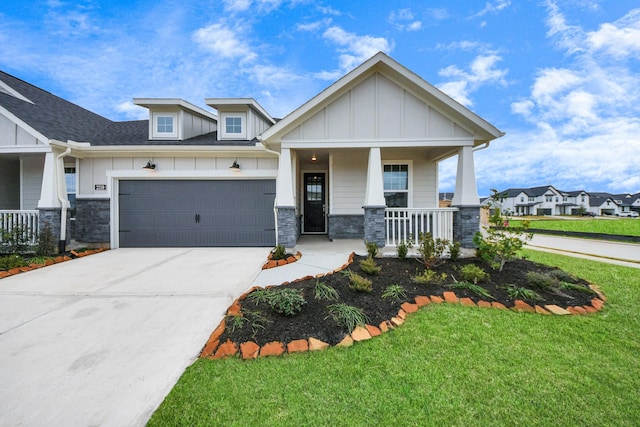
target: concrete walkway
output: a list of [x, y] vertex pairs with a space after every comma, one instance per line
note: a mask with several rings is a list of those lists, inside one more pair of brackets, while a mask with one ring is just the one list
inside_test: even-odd
[[212, 330], [216, 327], [233, 299], [248, 289], [268, 255], [269, 248], [223, 248], [177, 249], [116, 249], [6, 278], [0, 281], [0, 426], [143, 426], [189, 365], [193, 363]]
[[576, 238], [554, 236], [541, 234], [534, 234], [533, 239], [524, 247], [530, 249], [566, 255], [635, 268], [640, 268], [640, 245], [636, 244]]

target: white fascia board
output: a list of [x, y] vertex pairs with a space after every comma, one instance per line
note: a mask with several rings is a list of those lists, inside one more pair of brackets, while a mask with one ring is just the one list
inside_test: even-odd
[[221, 108], [219, 107], [226, 107], [241, 106], [250, 108], [257, 112], [261, 116], [272, 124], [276, 123], [274, 119], [255, 99], [251, 98], [206, 98], [205, 103], [209, 106], [216, 109], [220, 112]]
[[48, 137], [36, 130], [27, 123], [22, 120], [9, 111], [4, 108], [5, 107], [0, 106], [0, 113], [19, 126], [26, 132], [33, 136], [37, 139], [43, 141], [44, 143], [48, 143], [49, 139]]
[[29, 103], [34, 104], [32, 101], [10, 86], [4, 82], [5, 81], [0, 80], [0, 91], [8, 94], [16, 98]]
[[180, 146], [176, 145], [170, 146], [149, 146], [145, 145], [125, 146], [89, 146], [77, 144], [70, 144], [59, 141], [55, 141], [51, 145], [62, 148], [71, 148], [71, 155], [78, 158], [105, 157], [121, 157], [139, 155], [158, 157], [179, 157], [199, 155], [214, 155], [227, 154], [233, 156], [240, 156], [250, 154], [251, 156], [266, 157], [275, 157], [275, 155], [267, 151], [262, 144], [257, 144], [253, 146]]
[[35, 145], [31, 146], [4, 146], [0, 147], [0, 155], [7, 154], [31, 154], [44, 153], [51, 152], [51, 147], [48, 145]]
[[370, 148], [374, 147], [385, 148], [415, 148], [422, 147], [426, 148], [435, 147], [449, 147], [456, 148], [474, 145], [474, 141], [468, 138], [452, 138], [444, 139], [441, 138], [432, 140], [408, 140], [404, 139], [396, 140], [333, 140], [329, 141], [325, 140], [314, 141], [316, 140], [282, 141], [281, 148], [300, 149], [324, 149], [347, 148]]
[[179, 108], [204, 117], [213, 120], [217, 121], [219, 116], [181, 99], [175, 98], [134, 98], [132, 103], [150, 109], [153, 107], [179, 107]]

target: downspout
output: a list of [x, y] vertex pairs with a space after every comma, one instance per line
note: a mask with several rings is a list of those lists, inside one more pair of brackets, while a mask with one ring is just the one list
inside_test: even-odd
[[[277, 203], [277, 198], [278, 197], [274, 198], [274, 204], [273, 209], [274, 217], [276, 244], [277, 247], [279, 242], [278, 239], [278, 219], [276, 203]], [[280, 153], [271, 149], [267, 148], [267, 144], [261, 140], [261, 144], [263, 145], [265, 151], [269, 153], [275, 154], [278, 158], [278, 163], [279, 165], [280, 157]]]
[[[61, 204], [61, 214], [60, 237], [58, 248], [59, 253], [64, 253], [66, 250], [66, 225], [67, 213], [69, 206], [69, 202], [65, 194], [62, 192], [64, 184], [63, 177], [64, 179], [64, 164], [62, 159], [71, 153], [71, 148], [67, 147], [65, 151], [57, 156], [56, 157], [56, 168], [59, 171], [56, 173], [57, 185], [57, 197]], [[60, 173], [60, 165], [62, 165], [62, 173]]]

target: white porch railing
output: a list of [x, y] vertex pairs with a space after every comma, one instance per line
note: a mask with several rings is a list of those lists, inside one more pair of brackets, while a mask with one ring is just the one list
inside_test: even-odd
[[418, 238], [421, 233], [430, 232], [435, 240], [438, 238], [453, 241], [453, 216], [458, 208], [387, 208], [385, 211], [385, 220], [386, 246], [395, 246], [403, 241], [408, 244], [418, 245]]
[[38, 210], [0, 210], [0, 244], [6, 244], [5, 234], [17, 232], [22, 233], [21, 237], [24, 242], [30, 245], [35, 245], [38, 237]]

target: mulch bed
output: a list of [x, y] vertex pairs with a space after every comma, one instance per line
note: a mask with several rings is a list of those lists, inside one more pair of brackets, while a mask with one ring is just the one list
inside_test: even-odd
[[[201, 356], [213, 356], [218, 343], [255, 343], [261, 347], [277, 341], [285, 346], [292, 341], [314, 338], [334, 346], [339, 343], [350, 333], [346, 328], [337, 324], [329, 315], [327, 306], [339, 302], [361, 308], [367, 316], [367, 324], [377, 326], [397, 316], [403, 303], [413, 303], [417, 296], [443, 296], [453, 290], [459, 299], [468, 298], [476, 304], [483, 300], [500, 303], [509, 308], [519, 305], [506, 292], [504, 285], [516, 285], [532, 289], [540, 295], [541, 300], [524, 300], [532, 307], [558, 306], [562, 308], [573, 307], [591, 306], [592, 300], [600, 294], [570, 289], [555, 290], [535, 288], [527, 285], [526, 273], [530, 272], [549, 273], [559, 269], [525, 260], [515, 260], [506, 264], [502, 272], [494, 271], [484, 262], [475, 258], [444, 262], [433, 269], [440, 275], [444, 273], [448, 279], [438, 284], [415, 284], [411, 278], [424, 271], [424, 265], [414, 258], [403, 260], [396, 258], [376, 258], [375, 262], [383, 268], [378, 275], [369, 276], [361, 270], [359, 263], [365, 257], [356, 257], [347, 269], [373, 280], [372, 292], [358, 292], [349, 287], [349, 278], [340, 271], [320, 278], [309, 278], [282, 285], [300, 291], [304, 296], [306, 303], [300, 312], [292, 316], [286, 316], [276, 313], [265, 303], [257, 304], [245, 294], [234, 305], [216, 333], [212, 334], [215, 344], [211, 340]], [[455, 283], [453, 277], [460, 278], [459, 268], [471, 263], [481, 267], [491, 276], [487, 282], [479, 283], [494, 299], [484, 298], [466, 289], [453, 289], [447, 285]], [[341, 297], [338, 301], [317, 300], [314, 296], [314, 286], [318, 280], [336, 289]], [[407, 296], [399, 301], [383, 298], [382, 294], [389, 285], [402, 285]], [[589, 290], [589, 285], [585, 280], [574, 278], [564, 280]], [[234, 328], [233, 316], [238, 314], [246, 318], [247, 322], [238, 322]], [[259, 318], [264, 320], [255, 322]]]

